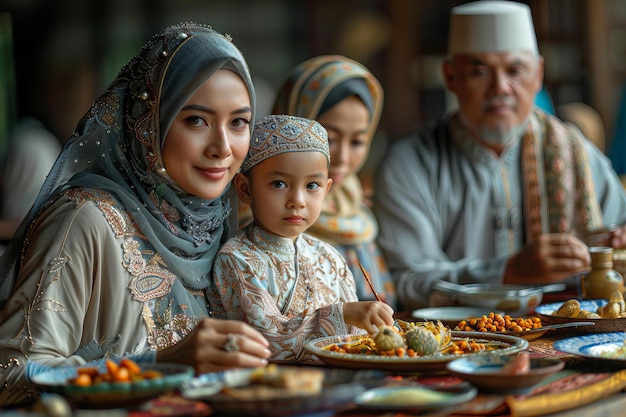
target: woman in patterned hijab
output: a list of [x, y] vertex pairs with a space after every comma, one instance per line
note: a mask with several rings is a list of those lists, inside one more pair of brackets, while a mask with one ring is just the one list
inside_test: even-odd
[[230, 39], [205, 26], [187, 23], [167, 28], [152, 38], [121, 70], [113, 82], [81, 120], [48, 177], [32, 209], [0, 262], [3, 293], [8, 295], [0, 326], [0, 380], [7, 381], [0, 393], [0, 404], [16, 403], [37, 395], [27, 378], [50, 366], [78, 365], [108, 357], [129, 356], [140, 362], [175, 362], [193, 365], [197, 373], [227, 369], [233, 366], [264, 366], [269, 353], [265, 339], [245, 324], [211, 319], [204, 290], [209, 286], [213, 258], [234, 224], [228, 189], [247, 152], [254, 115], [255, 96], [247, 64]]
[[278, 94], [272, 112], [276, 114], [286, 114], [318, 120], [328, 131], [331, 156], [330, 174], [333, 184], [318, 221], [308, 232], [333, 244], [346, 259], [354, 276], [359, 300], [372, 300], [374, 296], [366, 282], [359, 266], [359, 261], [368, 272], [378, 293], [391, 305], [395, 307], [395, 290], [385, 263], [375, 241], [378, 233], [378, 224], [372, 213], [364, 203], [363, 190], [357, 174], [365, 162], [381, 115], [383, 103], [383, 90], [377, 79], [361, 64], [343, 56], [329, 55], [312, 58], [296, 66], [291, 72]]

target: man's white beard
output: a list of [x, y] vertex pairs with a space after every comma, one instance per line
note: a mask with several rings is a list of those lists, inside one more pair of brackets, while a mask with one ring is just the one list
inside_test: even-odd
[[486, 143], [490, 144], [503, 146], [520, 137], [524, 134], [527, 128], [528, 121], [526, 118], [523, 122], [517, 125], [510, 127], [501, 126], [494, 129], [483, 127], [478, 127], [477, 132]]
[[501, 126], [494, 128], [490, 128], [482, 126], [476, 126], [468, 122], [461, 112], [459, 113], [460, 119], [464, 126], [478, 136], [477, 138], [487, 144], [500, 146], [504, 146], [523, 135], [527, 129], [528, 121], [528, 117], [519, 124], [511, 127]]

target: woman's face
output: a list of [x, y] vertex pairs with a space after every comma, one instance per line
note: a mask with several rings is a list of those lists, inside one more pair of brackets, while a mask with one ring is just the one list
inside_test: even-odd
[[329, 174], [335, 184], [340, 184], [346, 176], [357, 173], [364, 163], [367, 157], [371, 141], [368, 132], [370, 118], [368, 109], [358, 96], [349, 96], [342, 100], [318, 117], [317, 121], [325, 127], [328, 132], [331, 160]]
[[221, 195], [239, 169], [247, 153], [250, 141], [251, 105], [249, 94], [245, 83], [236, 73], [226, 70], [219, 70], [208, 79], [188, 101], [174, 120], [167, 134], [162, 151], [163, 161], [168, 174], [180, 187], [188, 193], [206, 199], [215, 199]]

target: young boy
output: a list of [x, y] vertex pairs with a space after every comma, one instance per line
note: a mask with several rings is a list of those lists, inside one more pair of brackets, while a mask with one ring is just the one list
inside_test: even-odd
[[300, 117], [272, 115], [266, 117], [255, 124], [249, 152], [234, 183], [239, 198], [251, 207], [254, 219], [250, 225], [239, 231], [222, 247], [215, 260], [210, 300], [213, 317], [234, 318], [247, 322], [263, 333], [270, 343], [273, 361], [287, 363], [309, 363], [319, 361], [303, 349], [306, 342], [319, 337], [358, 332], [360, 327], [373, 334], [378, 326], [393, 324], [393, 309], [383, 302], [371, 301], [358, 302], [353, 277], [342, 256], [331, 245], [304, 233], [318, 219], [324, 199], [333, 183], [328, 174], [330, 159], [327, 131], [317, 122]]

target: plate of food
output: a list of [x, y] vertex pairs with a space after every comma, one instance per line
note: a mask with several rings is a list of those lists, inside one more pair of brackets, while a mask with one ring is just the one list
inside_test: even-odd
[[554, 349], [566, 353], [578, 356], [606, 361], [615, 366], [622, 367], [626, 367], [626, 332], [611, 332], [609, 333], [600, 333], [583, 335], [560, 340], [554, 343]]
[[412, 323], [417, 330], [398, 331], [390, 327], [383, 327], [376, 335], [358, 334], [325, 337], [314, 340], [305, 345], [305, 349], [330, 365], [346, 368], [367, 369], [377, 369], [404, 373], [419, 372], [437, 372], [445, 369], [446, 363], [462, 356], [487, 355], [505, 355], [515, 353], [528, 348], [528, 341], [518, 337], [501, 334], [491, 333], [453, 331], [441, 324]]
[[594, 322], [573, 321], [548, 325], [544, 325], [540, 317], [519, 317], [515, 318], [497, 313], [490, 312], [488, 315], [484, 315], [480, 317], [475, 317], [459, 321], [454, 328], [454, 330], [461, 331], [469, 331], [488, 332], [505, 334], [520, 337], [529, 341], [534, 340], [542, 336], [549, 331], [558, 329], [574, 327], [591, 326], [595, 324]]
[[564, 368], [564, 362], [555, 358], [530, 358], [527, 351], [523, 351], [515, 355], [501, 356], [487, 356], [456, 359], [447, 364], [447, 370], [453, 375], [458, 377], [487, 392], [517, 391], [531, 387]]
[[[535, 310], [535, 314], [546, 324], [558, 324], [576, 322], [590, 322], [595, 324], [592, 326], [577, 327], [576, 331], [582, 333], [601, 333], [622, 331], [626, 330], [626, 318], [621, 316], [621, 309], [618, 314], [616, 305], [620, 305], [619, 301], [613, 301], [604, 299], [592, 300], [583, 300], [571, 299], [564, 302], [560, 302], [541, 305]], [[612, 317], [605, 316], [609, 312]]]
[[373, 388], [362, 393], [357, 396], [354, 401], [356, 405], [362, 408], [385, 410], [422, 411], [445, 408], [471, 401], [477, 394], [477, 388], [467, 383], [461, 383], [454, 385], [434, 388], [423, 386], [410, 385], [406, 386], [390, 386]]
[[[441, 307], [431, 307], [414, 310], [411, 314], [413, 318], [426, 321], [440, 321], [444, 324], [450, 326], [454, 326], [462, 320], [468, 320], [475, 317], [481, 317], [484, 315], [488, 315], [494, 311], [487, 308], [459, 306], [443, 306]], [[502, 311], [495, 311], [495, 313], [504, 314]]]
[[150, 399], [177, 388], [187, 379], [193, 377], [194, 371], [192, 367], [183, 365], [162, 363], [146, 364], [140, 365], [126, 358], [118, 362], [108, 359], [104, 364], [97, 366], [88, 366], [53, 368], [34, 375], [31, 381], [43, 392], [50, 392], [59, 394], [64, 397], [72, 404], [81, 408], [124, 408], [137, 406]]
[[311, 366], [294, 366], [271, 364], [263, 368], [227, 371], [216, 377], [216, 373], [201, 375], [184, 383], [181, 388], [182, 397], [207, 402], [215, 412], [221, 413], [252, 416], [287, 416], [296, 414], [313, 413], [339, 409], [344, 406], [351, 405], [355, 397], [367, 389], [379, 385], [383, 377], [382, 372], [365, 370], [359, 371], [331, 369]]

